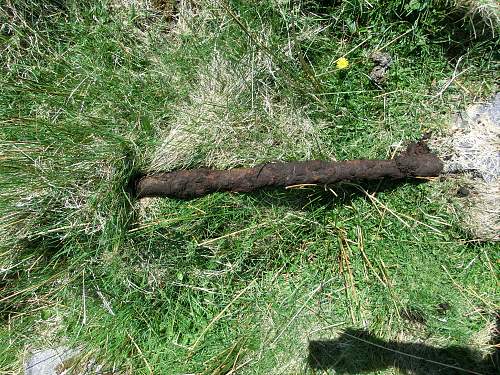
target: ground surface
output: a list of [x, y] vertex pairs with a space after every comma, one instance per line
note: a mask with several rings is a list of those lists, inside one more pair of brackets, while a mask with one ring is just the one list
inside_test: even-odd
[[[32, 353], [41, 348], [78, 348], [80, 355], [67, 366], [85, 369], [90, 361], [115, 373], [349, 373], [456, 373], [465, 367], [480, 373], [495, 373], [492, 353], [498, 309], [498, 243], [480, 241], [462, 222], [456, 181], [446, 178], [429, 181], [268, 190], [249, 194], [218, 193], [188, 201], [169, 199], [132, 200], [126, 185], [136, 173], [195, 167], [250, 167], [263, 162], [315, 159], [390, 158], [409, 141], [419, 139], [425, 132], [444, 133], [454, 114], [470, 104], [484, 102], [497, 92], [495, 78], [498, 74], [498, 24], [489, 2], [399, 1], [179, 1], [173, 6], [167, 1], [16, 1], [0, 2], [0, 321], [0, 373], [22, 373]], [[376, 85], [370, 78], [374, 52], [389, 53], [392, 62]], [[350, 61], [346, 70], [336, 67], [341, 56]]]

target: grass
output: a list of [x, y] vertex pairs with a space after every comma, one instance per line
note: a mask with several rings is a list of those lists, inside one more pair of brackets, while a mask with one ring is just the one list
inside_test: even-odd
[[[498, 46], [491, 27], [477, 28], [482, 22], [444, 2], [369, 2], [260, 1], [180, 2], [177, 23], [159, 7], [141, 7], [142, 2], [70, 1], [34, 2], [20, 0], [3, 3], [1, 9], [0, 176], [0, 318], [0, 367], [5, 374], [20, 373], [30, 351], [56, 343], [81, 347], [84, 355], [122, 373], [294, 373], [312, 371], [306, 364], [308, 340], [331, 339], [349, 327], [368, 329], [380, 338], [427, 343], [435, 346], [466, 345], [484, 355], [491, 350], [490, 331], [498, 309], [498, 244], [477, 242], [460, 223], [454, 204], [454, 181], [353, 186], [264, 191], [252, 194], [216, 194], [189, 201], [150, 199], [136, 202], [128, 195], [127, 184], [137, 172], [205, 166], [225, 168], [275, 160], [391, 157], [394, 145], [419, 138], [426, 130], [441, 131], [455, 110], [490, 96], [496, 89]], [[370, 54], [378, 49], [391, 53], [393, 60], [386, 87], [378, 88], [369, 81]], [[349, 70], [337, 71], [334, 62], [344, 55], [351, 61]], [[455, 69], [465, 72], [443, 91]], [[397, 372], [388, 365], [381, 373]]]

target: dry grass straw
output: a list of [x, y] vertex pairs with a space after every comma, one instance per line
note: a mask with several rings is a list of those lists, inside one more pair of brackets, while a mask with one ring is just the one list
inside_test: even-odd
[[463, 200], [464, 213], [463, 218], [464, 226], [480, 239], [498, 241], [500, 236], [500, 93], [489, 103], [470, 106], [467, 110], [456, 118], [446, 135], [441, 138], [435, 139], [432, 143], [441, 158], [445, 163], [445, 172], [454, 173], [464, 173], [465, 184], [471, 191], [470, 196]]
[[176, 111], [177, 114], [172, 124], [165, 124], [163, 142], [155, 152], [151, 169], [167, 171], [175, 169], [202, 166], [214, 168], [227, 168], [243, 165], [254, 165], [261, 162], [292, 159], [311, 159], [319, 150], [318, 132], [323, 124], [314, 124], [300, 108], [295, 108], [284, 99], [278, 98], [272, 86], [261, 80], [259, 76], [273, 74], [273, 64], [265, 54], [256, 53], [239, 63], [231, 63], [217, 53], [197, 78], [197, 86], [193, 88], [188, 102], [179, 104]]

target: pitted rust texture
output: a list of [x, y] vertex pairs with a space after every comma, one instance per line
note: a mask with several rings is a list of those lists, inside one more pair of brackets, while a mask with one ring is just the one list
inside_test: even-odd
[[411, 177], [427, 177], [438, 176], [442, 171], [443, 165], [440, 159], [429, 151], [426, 145], [420, 142], [410, 144], [407, 149], [394, 159], [388, 160], [355, 160], [336, 162], [318, 161], [320, 160], [282, 163], [271, 163], [249, 168], [239, 168], [227, 170], [196, 169], [154, 174], [143, 177], [136, 182], [136, 194], [138, 198], [159, 196], [185, 199], [197, 197], [218, 191], [247, 192], [266, 187], [283, 187], [304, 184], [315, 184], [326, 185], [344, 181], [354, 181], [388, 179], [399, 179]]

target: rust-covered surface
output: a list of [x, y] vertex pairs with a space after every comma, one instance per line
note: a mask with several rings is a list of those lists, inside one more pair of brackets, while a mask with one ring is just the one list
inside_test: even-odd
[[354, 160], [335, 162], [322, 161], [318, 160], [308, 161], [269, 163], [251, 168], [239, 168], [227, 170], [195, 169], [153, 174], [142, 177], [135, 184], [137, 198], [150, 197], [167, 197], [187, 199], [201, 196], [218, 191], [247, 192], [266, 187], [282, 187], [305, 184], [318, 184], [323, 185], [332, 184], [342, 181], [355, 181], [387, 179], [399, 179], [415, 177], [427, 177], [438, 176], [442, 171], [443, 165], [440, 159], [429, 151], [426, 145], [420, 142], [410, 144], [407, 149], [395, 158], [388, 160]]

